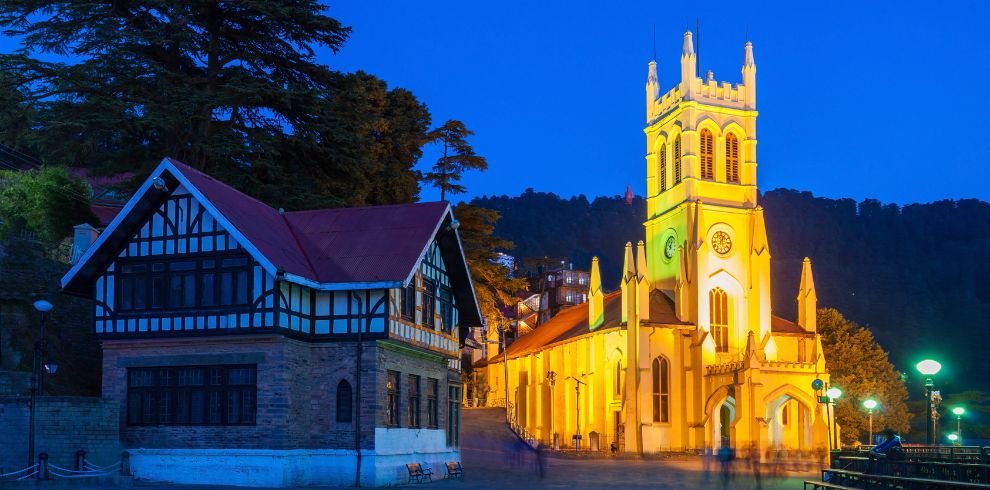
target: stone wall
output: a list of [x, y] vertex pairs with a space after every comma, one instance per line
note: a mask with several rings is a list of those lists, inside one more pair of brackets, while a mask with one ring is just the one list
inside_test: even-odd
[[[80, 449], [87, 451], [87, 459], [98, 465], [108, 465], [120, 460], [120, 453], [117, 404], [109, 400], [91, 397], [54, 397], [38, 397], [36, 416], [35, 453], [33, 460], [37, 460], [37, 454], [48, 452], [51, 463], [70, 469], [74, 469], [76, 452]], [[30, 411], [30, 397], [0, 397], [0, 455], [0, 473], [25, 467], [27, 463]]]

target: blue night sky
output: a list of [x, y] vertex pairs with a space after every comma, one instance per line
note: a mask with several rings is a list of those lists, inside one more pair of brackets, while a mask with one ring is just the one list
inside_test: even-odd
[[[629, 183], [636, 194], [645, 194], [644, 88], [647, 65], [653, 53], [652, 30], [656, 25], [656, 50], [662, 93], [678, 83], [682, 33], [701, 17], [701, 70], [713, 69], [717, 80], [738, 83], [746, 33], [753, 42], [757, 61], [759, 186], [764, 190], [782, 187], [811, 191], [817, 195], [904, 203], [975, 197], [990, 201], [989, 139], [981, 121], [990, 115], [990, 61], [986, 21], [990, 3], [872, 2], [704, 2], [705, 9], [669, 2], [558, 2], [380, 2], [349, 0], [332, 3], [329, 13], [354, 29], [351, 37], [338, 55], [323, 49], [318, 60], [343, 71], [364, 70], [414, 92], [431, 109], [435, 126], [447, 119], [460, 119], [477, 133], [472, 144], [489, 160], [490, 170], [465, 176], [469, 197], [485, 194], [518, 194], [528, 187], [565, 195], [619, 195]], [[17, 43], [0, 37], [0, 50], [11, 51]], [[423, 200], [437, 199], [438, 192], [424, 188]], [[420, 165], [425, 169], [436, 156], [430, 152]], [[738, 14], [740, 4], [750, 12]]]
[[[759, 185], [764, 190], [785, 186], [829, 197], [873, 198], [902, 203], [973, 197], [990, 200], [989, 138], [981, 122], [990, 114], [988, 37], [986, 20], [990, 3], [918, 2], [703, 2], [704, 10], [687, 3], [635, 2], [389, 2], [349, 1], [331, 3], [330, 14], [353, 28], [352, 36], [338, 55], [320, 57], [336, 69], [369, 71], [397, 86], [407, 87], [429, 106], [436, 125], [450, 118], [462, 119], [476, 134], [474, 148], [489, 159], [490, 170], [464, 178], [470, 194], [517, 194], [528, 187], [565, 195], [617, 195], [630, 183], [637, 194], [645, 194], [644, 87], [648, 62], [652, 56], [652, 27], [656, 24], [656, 49], [662, 93], [678, 82], [682, 33], [700, 17], [702, 72], [711, 68], [717, 79], [738, 83], [747, 28], [755, 49], [758, 93]], [[436, 198], [432, 190], [424, 190], [423, 199]], [[738, 14], [740, 4], [752, 11]]]

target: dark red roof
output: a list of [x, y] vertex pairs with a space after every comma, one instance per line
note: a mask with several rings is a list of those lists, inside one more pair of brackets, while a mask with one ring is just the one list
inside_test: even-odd
[[774, 315], [771, 315], [771, 332], [780, 333], [792, 333], [805, 334], [809, 333], [796, 323]]
[[442, 201], [421, 203], [360, 208], [330, 209], [286, 213], [285, 217], [303, 252], [307, 256], [319, 282], [356, 282], [405, 281], [417, 263], [447, 212], [448, 205]]
[[284, 272], [321, 283], [363, 283], [406, 280], [447, 212], [448, 206], [444, 201], [358, 208], [329, 209], [281, 213], [267, 205], [206, 174], [173, 159], [169, 159], [196, 188], [276, 267]]
[[90, 209], [97, 218], [101, 227], [106, 227], [116, 216], [123, 208], [114, 206], [90, 205]]

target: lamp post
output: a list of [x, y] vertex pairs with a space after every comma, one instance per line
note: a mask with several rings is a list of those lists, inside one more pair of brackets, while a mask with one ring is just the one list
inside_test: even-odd
[[873, 414], [874, 410], [878, 405], [878, 401], [871, 399], [867, 399], [863, 401], [863, 406], [868, 410], [869, 418], [869, 437], [868, 444], [873, 445], [874, 444], [873, 439]]
[[45, 330], [47, 315], [53, 308], [52, 304], [45, 300], [38, 300], [33, 303], [34, 309], [39, 313], [40, 325], [39, 336], [34, 345], [34, 355], [32, 365], [30, 410], [28, 451], [27, 460], [29, 466], [33, 464], [35, 445], [35, 424], [37, 399], [39, 394], [43, 395], [44, 370], [48, 370], [53, 375], [57, 370], [57, 363], [52, 362], [45, 364], [44, 357], [47, 351], [47, 344], [45, 338]]
[[837, 399], [841, 397], [843, 391], [837, 387], [833, 386], [826, 390], [826, 392], [832, 412], [832, 427], [833, 449], [839, 449], [836, 426], [835, 413], [835, 404]]
[[961, 417], [965, 412], [964, 407], [959, 406], [952, 408], [952, 412], [957, 418], [957, 432], [956, 430], [957, 437], [961, 438]]
[[920, 362], [916, 365], [916, 369], [925, 377], [925, 385], [927, 405], [927, 425], [926, 429], [927, 435], [927, 444], [931, 445], [934, 444], [934, 429], [935, 419], [934, 383], [933, 378], [940, 370], [942, 366], [939, 362], [928, 359]]
[[[575, 451], [578, 451], [581, 437], [580, 428], [580, 385], [587, 384], [576, 377], [569, 376], [565, 379], [571, 379], [576, 382], [575, 389], [576, 393], [575, 406], [575, 433], [573, 437], [575, 449]], [[579, 375], [583, 378], [587, 373]]]

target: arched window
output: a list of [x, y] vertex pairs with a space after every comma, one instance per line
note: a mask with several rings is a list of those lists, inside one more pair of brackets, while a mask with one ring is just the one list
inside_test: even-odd
[[669, 423], [669, 361], [665, 358], [659, 357], [653, 360], [652, 371], [653, 413], [653, 422]]
[[622, 370], [621, 363], [617, 362], [615, 366], [615, 370], [614, 391], [616, 397], [621, 397], [622, 393]]
[[714, 179], [714, 150], [712, 133], [707, 129], [702, 129], [700, 135], [700, 147], [701, 169], [701, 178], [710, 180]]
[[352, 397], [352, 389], [350, 384], [345, 380], [341, 380], [337, 386], [336, 409], [336, 422], [347, 423], [352, 421], [353, 402]]
[[714, 288], [709, 293], [711, 329], [717, 352], [728, 352], [728, 347], [729, 324], [728, 317], [728, 298], [726, 292], [720, 288]]
[[667, 188], [666, 169], [667, 171], [666, 147], [665, 143], [660, 147], [659, 162], [659, 174], [660, 192], [664, 192]]
[[678, 133], [674, 141], [673, 154], [674, 176], [673, 181], [673, 185], [676, 185], [680, 183], [682, 178], [682, 169], [681, 146], [681, 137]]
[[731, 183], [739, 183], [739, 145], [737, 137], [733, 133], [729, 133], [726, 139], [726, 147], [725, 149], [726, 161], [727, 181]]

